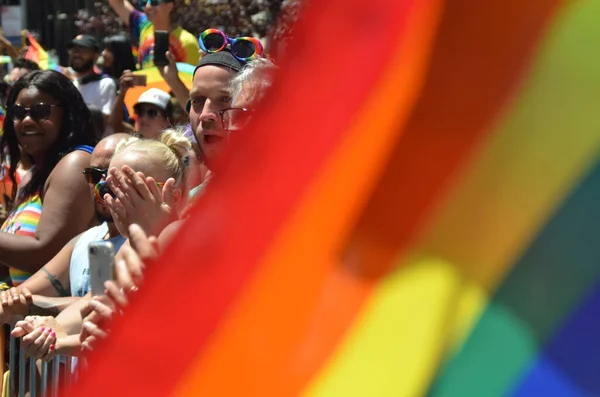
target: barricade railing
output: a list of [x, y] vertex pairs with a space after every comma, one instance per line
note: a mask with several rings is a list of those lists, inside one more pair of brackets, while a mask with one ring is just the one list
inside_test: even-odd
[[[20, 345], [20, 338], [9, 337], [8, 342], [8, 387], [3, 385], [2, 397], [24, 397], [27, 395], [31, 397], [57, 397], [59, 389], [63, 389], [77, 379], [79, 373], [86, 365], [85, 360], [79, 358], [76, 365], [73, 369], [72, 361], [72, 357], [62, 356], [56, 356], [51, 361], [45, 362], [32, 357], [27, 358], [25, 351]], [[9, 326], [4, 329], [8, 331], [8, 336], [12, 330], [13, 326]]]

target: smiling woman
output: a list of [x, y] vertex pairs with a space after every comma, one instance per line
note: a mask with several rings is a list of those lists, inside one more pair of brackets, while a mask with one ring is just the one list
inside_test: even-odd
[[[67, 77], [53, 71], [35, 71], [18, 80], [13, 87], [7, 100], [7, 114], [3, 126], [4, 133], [0, 142], [0, 151], [10, 164], [10, 177], [15, 185], [11, 195], [11, 213], [2, 226], [0, 236], [0, 263], [10, 267], [11, 282], [17, 286], [32, 273], [38, 270], [50, 259], [72, 238], [87, 229], [92, 222], [94, 213], [93, 202], [82, 170], [89, 166], [91, 150], [96, 141], [90, 113], [79, 92]], [[17, 191], [16, 172], [23, 155], [34, 164], [32, 169], [23, 179]]]

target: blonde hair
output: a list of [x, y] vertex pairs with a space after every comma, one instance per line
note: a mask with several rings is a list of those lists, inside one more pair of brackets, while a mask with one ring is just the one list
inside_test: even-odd
[[141, 152], [156, 158], [160, 159], [163, 163], [170, 177], [174, 178], [176, 185], [185, 179], [187, 171], [188, 159], [192, 145], [190, 139], [184, 135], [184, 128], [175, 127], [164, 130], [161, 134], [158, 140], [133, 137], [121, 141], [116, 147], [115, 154], [123, 152], [124, 150]]

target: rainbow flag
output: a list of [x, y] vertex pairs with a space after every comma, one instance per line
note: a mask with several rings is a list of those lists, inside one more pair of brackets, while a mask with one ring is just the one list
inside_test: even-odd
[[215, 165], [215, 178], [186, 227], [148, 273], [147, 281], [124, 317], [114, 325], [112, 339], [89, 361], [90, 368], [67, 395], [222, 396], [570, 396], [600, 395], [600, 245], [597, 238], [600, 221], [600, 54], [596, 48], [600, 34], [600, 0], [463, 0], [334, 0], [308, 3], [288, 49], [290, 56], [280, 61], [281, 73], [248, 132], [237, 135], [222, 163]]
[[50, 70], [61, 71], [57, 64], [50, 59], [46, 51], [32, 35], [29, 32], [27, 36], [28, 38], [29, 44], [27, 52], [25, 58], [37, 63], [42, 70]]

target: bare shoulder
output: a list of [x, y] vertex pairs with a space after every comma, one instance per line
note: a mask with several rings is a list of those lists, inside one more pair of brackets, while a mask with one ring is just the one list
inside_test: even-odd
[[83, 176], [83, 170], [90, 165], [91, 154], [80, 150], [75, 150], [62, 158], [51, 173], [48, 179], [47, 184], [60, 181], [62, 183], [68, 183], [69, 185], [76, 184], [86, 184], [85, 178]]

